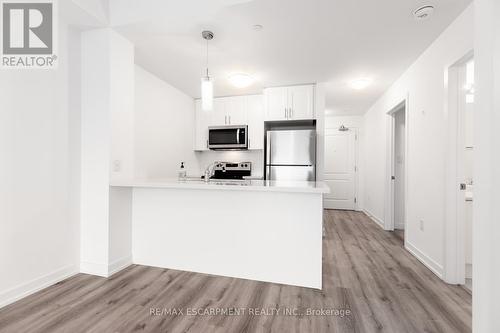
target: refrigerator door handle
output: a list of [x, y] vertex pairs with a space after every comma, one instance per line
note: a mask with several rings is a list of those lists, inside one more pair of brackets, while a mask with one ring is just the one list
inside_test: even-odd
[[270, 132], [267, 132], [267, 136], [266, 153], [266, 165], [272, 164], [271, 163], [271, 137]]

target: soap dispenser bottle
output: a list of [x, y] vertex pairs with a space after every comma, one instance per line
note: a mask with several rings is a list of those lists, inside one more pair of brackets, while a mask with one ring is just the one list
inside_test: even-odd
[[184, 164], [184, 162], [181, 162], [181, 165], [178, 172], [178, 176], [179, 180], [185, 180], [186, 178], [186, 170]]

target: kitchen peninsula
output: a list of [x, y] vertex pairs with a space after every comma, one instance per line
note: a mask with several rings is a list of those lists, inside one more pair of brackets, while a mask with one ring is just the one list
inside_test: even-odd
[[[237, 182], [225, 181], [205, 181], [191, 179], [186, 181], [181, 180], [116, 182], [111, 184], [110, 195], [129, 199], [132, 229], [132, 252], [133, 262], [138, 264], [292, 285], [321, 289], [322, 285], [322, 236], [323, 194], [330, 190], [322, 182], [273, 181], [251, 180]], [[112, 213], [116, 209], [123, 209], [123, 202], [111, 208], [112, 216], [123, 216], [124, 212]]]

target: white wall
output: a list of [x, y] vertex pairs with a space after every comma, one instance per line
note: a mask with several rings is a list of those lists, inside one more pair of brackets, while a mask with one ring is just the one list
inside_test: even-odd
[[500, 156], [499, 152], [500, 142], [500, 22], [500, 2], [496, 0], [475, 0], [475, 66], [476, 98], [474, 120], [475, 125], [474, 138], [475, 149], [474, 153], [476, 162], [475, 166], [473, 248], [473, 331], [477, 333], [500, 332], [500, 318], [497, 305], [500, 298], [500, 259], [499, 250], [500, 228], [500, 211], [497, 206], [500, 201]]
[[[108, 276], [112, 270], [113, 263], [122, 258], [131, 258], [131, 248], [126, 249], [126, 244], [130, 244], [131, 222], [124, 220], [122, 224], [110, 222], [110, 197], [109, 184], [111, 180], [133, 178], [133, 107], [134, 61], [132, 44], [111, 29], [105, 28], [87, 31], [82, 34], [82, 132], [81, 177], [81, 256], [80, 271], [101, 276]], [[114, 161], [119, 161], [119, 168], [115, 169]], [[118, 234], [125, 235], [123, 239], [114, 236]]]
[[[385, 201], [390, 175], [387, 171], [388, 149], [388, 128], [390, 121], [386, 113], [409, 96], [409, 115], [407, 119], [409, 134], [408, 168], [407, 247], [440, 276], [443, 271], [444, 248], [445, 190], [446, 134], [447, 122], [445, 107], [447, 96], [444, 79], [445, 71], [452, 65], [473, 49], [473, 10], [472, 6], [465, 10], [419, 58], [384, 94], [368, 111], [364, 117], [365, 143], [364, 183], [365, 189], [364, 207], [366, 211], [383, 221], [389, 213]], [[423, 223], [423, 230], [419, 228], [421, 219]]]
[[194, 99], [136, 65], [135, 70], [135, 177], [141, 179], [176, 178], [180, 163], [184, 161], [188, 175], [200, 175], [200, 168], [193, 149], [194, 132]]
[[73, 274], [78, 271], [79, 240], [78, 233], [78, 183], [74, 178], [78, 173], [78, 135], [74, 135], [73, 130], [79, 126], [79, 73], [78, 66], [79, 33], [70, 29], [65, 22], [59, 22], [59, 67], [54, 70], [3, 70], [0, 75], [0, 240], [0, 306], [4, 305]]

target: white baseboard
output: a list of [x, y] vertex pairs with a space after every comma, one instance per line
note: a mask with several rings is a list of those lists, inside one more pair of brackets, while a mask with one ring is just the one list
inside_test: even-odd
[[83, 261], [81, 262], [80, 263], [80, 272], [82, 273], [99, 276], [104, 277], [108, 277], [108, 265], [104, 263], [87, 262]]
[[384, 224], [383, 220], [377, 217], [369, 211], [365, 209], [364, 208], [362, 212], [366, 215], [373, 221], [383, 229], [385, 230]]
[[50, 286], [65, 279], [74, 275], [78, 273], [77, 266], [73, 265], [69, 265], [63, 267], [43, 276], [39, 277], [27, 282], [21, 284], [8, 290], [0, 292], [0, 308], [12, 303], [20, 299], [30, 295], [40, 290]]
[[408, 241], [406, 239], [405, 244], [405, 248], [422, 263], [441, 279], [443, 279], [443, 274], [444, 270], [442, 265], [439, 264], [429, 257], [422, 252]]
[[472, 273], [473, 269], [472, 268], [472, 264], [470, 264], [466, 263], [465, 268], [465, 278], [470, 278], [468, 279], [472, 278]]
[[80, 272], [82, 273], [99, 276], [107, 278], [132, 264], [132, 256], [127, 256], [118, 259], [109, 264], [102, 263], [86, 262], [80, 262]]
[[114, 274], [131, 265], [132, 263], [132, 256], [130, 255], [131, 256], [126, 256], [118, 259], [109, 264], [108, 269], [108, 277]]
[[405, 228], [405, 224], [396, 224], [395, 227], [395, 229], [404, 230]]

